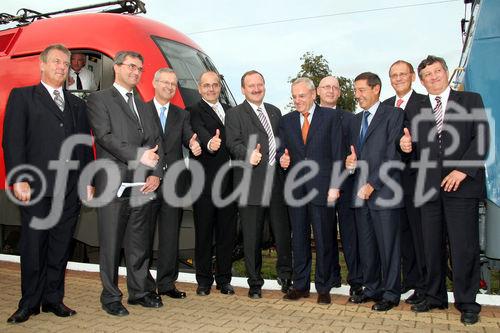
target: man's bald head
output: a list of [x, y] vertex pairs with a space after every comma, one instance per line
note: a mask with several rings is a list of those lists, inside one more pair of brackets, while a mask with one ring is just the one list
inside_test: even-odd
[[325, 107], [329, 107], [333, 108], [336, 107], [337, 102], [340, 95], [340, 86], [339, 82], [337, 78], [333, 76], [327, 76], [321, 80], [317, 89], [317, 93], [320, 99], [320, 106]]

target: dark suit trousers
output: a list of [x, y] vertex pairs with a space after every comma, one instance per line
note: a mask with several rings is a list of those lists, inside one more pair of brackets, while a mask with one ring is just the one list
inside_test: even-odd
[[215, 237], [215, 253], [216, 259], [215, 280], [218, 285], [230, 283], [231, 279], [232, 256], [236, 238], [237, 209], [235, 203], [221, 208], [216, 207], [213, 203], [210, 196], [203, 195], [193, 204], [194, 212], [195, 234], [195, 257], [196, 277], [197, 281], [200, 286], [208, 287], [213, 284], [214, 278], [212, 263], [214, 244], [214, 235]]
[[364, 292], [367, 296], [375, 298], [381, 298], [393, 302], [399, 302], [401, 289], [400, 264], [400, 232], [399, 227], [400, 209], [372, 210], [365, 205], [355, 209], [359, 240], [361, 262], [363, 268]]
[[118, 269], [120, 262], [121, 249], [124, 248], [125, 260], [127, 271], [127, 287], [130, 301], [141, 298], [148, 294], [147, 282], [149, 259], [149, 212], [151, 203], [149, 202], [137, 207], [132, 207], [128, 198], [117, 198], [107, 205], [97, 209], [98, 217], [100, 252], [100, 272], [103, 288], [101, 299], [101, 304], [108, 304], [122, 299], [122, 294], [118, 286]]
[[251, 205], [239, 207], [239, 209], [243, 238], [246, 270], [248, 278], [249, 287], [258, 289], [263, 285], [264, 281], [261, 274], [262, 260], [262, 234], [265, 221], [269, 220], [274, 237], [278, 256], [276, 265], [277, 275], [283, 279], [291, 279], [292, 275], [292, 264], [290, 234], [290, 228], [286, 206], [280, 201], [271, 201], [270, 207]]
[[33, 230], [29, 225], [33, 217], [43, 218], [49, 215], [52, 205], [52, 197], [45, 197], [34, 205], [20, 207], [21, 219], [21, 234], [20, 245], [21, 267], [21, 287], [22, 297], [19, 303], [19, 308], [39, 308], [40, 304], [62, 302], [64, 295], [64, 282], [66, 266], [70, 253], [70, 246], [81, 205], [78, 198], [76, 185], [66, 195], [62, 215], [55, 226], [47, 230]]
[[329, 293], [331, 289], [340, 277], [335, 266], [336, 262], [338, 266], [338, 248], [334, 230], [336, 226], [335, 220], [331, 221], [332, 215], [328, 206], [318, 206], [310, 203], [303, 207], [289, 207], [292, 234], [293, 266], [293, 284], [294, 288], [301, 291], [310, 290], [311, 259], [311, 226], [312, 224], [316, 248], [315, 286], [318, 293]]
[[426, 278], [427, 290], [427, 299], [429, 303], [438, 305], [447, 304], [446, 275], [447, 264], [445, 234], [447, 230], [450, 247], [453, 277], [453, 289], [455, 301], [455, 307], [460, 310], [465, 310], [480, 313], [481, 307], [475, 300], [479, 288], [480, 274], [480, 259], [478, 213], [478, 199], [472, 198], [458, 198], [446, 197], [441, 194], [437, 200], [424, 204], [421, 209], [424, 246], [427, 274]]
[[405, 207], [401, 211], [401, 254], [403, 287], [406, 289], [414, 289], [418, 292], [423, 294], [426, 290], [425, 285], [425, 261], [423, 249], [422, 224], [420, 213], [420, 209], [415, 207], [413, 200], [413, 196], [409, 195], [404, 195], [404, 199]]
[[158, 198], [153, 202], [151, 207], [150, 228], [150, 238], [152, 241], [157, 224], [158, 228], [158, 252], [156, 287], [152, 278], [149, 274], [149, 289], [152, 291], [157, 288], [160, 293], [167, 291], [175, 287], [175, 281], [177, 280], [179, 271], [178, 256], [180, 227], [184, 209], [171, 206], [164, 201], [160, 190], [158, 193]]

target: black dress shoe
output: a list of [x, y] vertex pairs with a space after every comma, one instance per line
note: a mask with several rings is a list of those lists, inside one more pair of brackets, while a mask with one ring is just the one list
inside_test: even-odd
[[211, 288], [211, 287], [198, 286], [196, 292], [197, 295], [200, 296], [208, 296], [210, 294]]
[[248, 293], [248, 297], [252, 299], [258, 299], [262, 298], [262, 296], [261, 289], [253, 289], [251, 288]]
[[41, 312], [39, 308], [32, 308], [34, 309], [26, 308], [19, 308], [8, 318], [7, 322], [10, 323], [21, 323], [27, 321], [30, 317], [32, 315], [37, 315]]
[[163, 292], [159, 292], [160, 295], [166, 295], [172, 298], [179, 299], [183, 299], [187, 297], [186, 293], [182, 291], [180, 291], [176, 288], [174, 286], [174, 288]]
[[158, 298], [153, 295], [149, 294], [141, 298], [132, 300], [130, 298], [127, 303], [131, 305], [140, 305], [147, 308], [159, 308], [163, 306], [163, 304], [161, 298], [162, 297]]
[[228, 284], [218, 285], [217, 284], [216, 288], [218, 291], [219, 289], [222, 294], [231, 295], [235, 293], [234, 289], [231, 284], [227, 283]]
[[416, 304], [420, 303], [425, 300], [425, 295], [416, 291], [404, 301], [406, 302], [404, 303], [411, 304]]
[[121, 302], [118, 301], [107, 304], [102, 304], [102, 309], [105, 310], [108, 314], [116, 316], [125, 316], [129, 314], [128, 310], [123, 306]]
[[318, 304], [323, 305], [331, 304], [331, 297], [330, 293], [318, 293], [317, 302]]
[[148, 294], [152, 297], [161, 301], [161, 297], [156, 291], [152, 291]]
[[378, 298], [376, 298], [370, 297], [363, 293], [359, 294], [361, 295], [354, 295], [349, 298], [349, 302], [357, 304], [359, 304], [373, 301], [374, 302], [378, 302], [382, 299]]
[[59, 317], [67, 317], [71, 316], [76, 315], [76, 311], [71, 309], [65, 305], [61, 302], [62, 303], [52, 304], [48, 303], [42, 305], [42, 311], [46, 313], [50, 312], [54, 314]]
[[465, 325], [472, 325], [478, 322], [479, 318], [479, 317], [478, 313], [467, 311], [463, 311], [461, 314], [461, 322]]
[[301, 298], [307, 298], [310, 296], [310, 292], [308, 290], [304, 291], [302, 291], [292, 288], [290, 288], [287, 293], [283, 297], [284, 300], [293, 300], [291, 301], [297, 300]]
[[281, 287], [281, 291], [286, 294], [291, 287], [292, 283], [292, 280], [288, 278], [282, 278], [278, 277], [277, 280], [278, 283]]
[[394, 306], [395, 307], [399, 305], [399, 302], [394, 302], [387, 300], [384, 299], [376, 303], [372, 306], [372, 310], [377, 311], [382, 311], [382, 312], [391, 310]]
[[351, 285], [349, 292], [350, 297], [351, 296], [354, 296], [361, 295], [363, 291], [362, 285]]
[[428, 312], [433, 309], [447, 309], [448, 307], [448, 305], [447, 304], [443, 305], [444, 304], [439, 305], [433, 304], [428, 303], [427, 300], [423, 300], [422, 302], [415, 304], [411, 306], [411, 310], [415, 312]]

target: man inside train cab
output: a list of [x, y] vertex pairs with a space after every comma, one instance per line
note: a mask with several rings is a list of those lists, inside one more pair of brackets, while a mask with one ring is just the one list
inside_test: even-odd
[[97, 86], [95, 80], [94, 73], [86, 67], [86, 55], [83, 53], [72, 53], [70, 60], [70, 67], [68, 75], [68, 79], [66, 83], [66, 89], [71, 90], [96, 90]]

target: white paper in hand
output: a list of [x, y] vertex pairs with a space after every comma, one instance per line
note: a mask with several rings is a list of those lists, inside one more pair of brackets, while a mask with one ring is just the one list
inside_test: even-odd
[[117, 197], [121, 197], [123, 193], [127, 188], [132, 187], [142, 186], [145, 185], [145, 182], [143, 182], [127, 183], [123, 182], [120, 186], [117, 192]]

